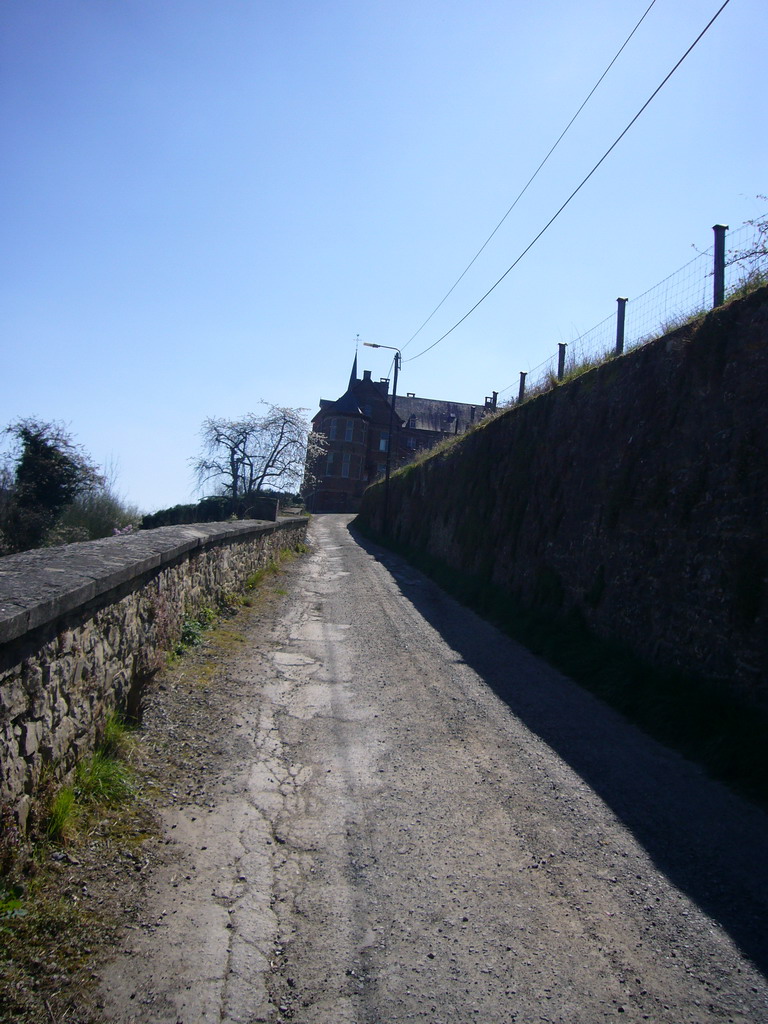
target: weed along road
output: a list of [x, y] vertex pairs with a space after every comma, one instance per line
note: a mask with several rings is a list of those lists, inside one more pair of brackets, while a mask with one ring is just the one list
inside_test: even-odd
[[[205, 690], [211, 702], [199, 722], [212, 749], [209, 771], [190, 761], [190, 785], [163, 809], [165, 857], [152, 874], [144, 919], [128, 930], [124, 948], [100, 983], [105, 1019], [114, 1022], [294, 1022], [298, 1024], [510, 1024], [594, 1024], [605, 1021], [689, 1024], [768, 1022], [768, 829], [765, 815], [709, 780], [693, 766], [643, 736], [611, 711], [457, 604], [398, 558], [350, 535], [348, 516], [319, 516], [311, 525], [312, 551], [289, 566], [280, 605], [252, 619], [240, 646], [214, 667]], [[161, 717], [163, 692], [150, 695], [150, 707]]]

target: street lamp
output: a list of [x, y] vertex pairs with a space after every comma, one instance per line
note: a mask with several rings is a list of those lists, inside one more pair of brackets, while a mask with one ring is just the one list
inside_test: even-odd
[[394, 423], [396, 397], [397, 389], [398, 373], [401, 363], [401, 353], [398, 348], [374, 343], [363, 342], [364, 346], [374, 348], [391, 350], [396, 353], [394, 360], [394, 374], [388, 438], [387, 443], [387, 453], [385, 479], [384, 511], [383, 518], [383, 532], [385, 536], [388, 528], [389, 498], [389, 490]]

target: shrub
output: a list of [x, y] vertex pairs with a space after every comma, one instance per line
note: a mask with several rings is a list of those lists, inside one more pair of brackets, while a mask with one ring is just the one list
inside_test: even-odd
[[45, 546], [53, 546], [85, 540], [93, 540], [113, 535], [115, 532], [137, 527], [141, 518], [138, 508], [126, 504], [114, 492], [109, 485], [79, 494], [63, 511], [57, 523], [45, 538]]

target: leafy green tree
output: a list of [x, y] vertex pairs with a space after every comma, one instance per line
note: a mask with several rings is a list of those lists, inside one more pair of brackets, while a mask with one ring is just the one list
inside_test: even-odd
[[59, 519], [63, 511], [79, 495], [99, 487], [103, 482], [103, 478], [81, 448], [60, 424], [32, 419], [22, 419], [6, 427], [4, 432], [12, 441], [12, 461], [15, 465], [11, 481], [6, 464], [1, 527], [6, 550], [19, 551], [40, 546]]

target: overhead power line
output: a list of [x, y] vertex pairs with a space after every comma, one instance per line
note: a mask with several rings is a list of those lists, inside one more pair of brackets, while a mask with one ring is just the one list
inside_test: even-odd
[[602, 82], [632, 38], [656, 2], [652, 0], [650, 4], [623, 43], [557, 139], [526, 183], [504, 215], [457, 279], [438, 304], [402, 348], [405, 349], [418, 335], [430, 321], [452, 293], [491, 241], [547, 162]]
[[589, 180], [635, 123], [711, 27], [731, 0], [724, 0], [724, 2], [693, 42], [611, 145], [550, 219], [507, 269], [473, 306], [447, 331], [434, 342], [416, 355], [405, 361], [413, 361], [433, 349], [462, 324], [488, 297], [518, 264], [555, 221]]

